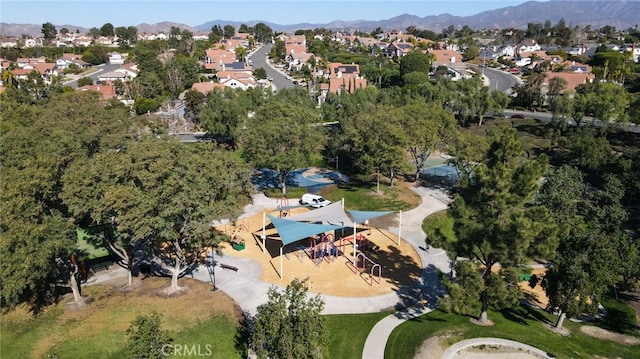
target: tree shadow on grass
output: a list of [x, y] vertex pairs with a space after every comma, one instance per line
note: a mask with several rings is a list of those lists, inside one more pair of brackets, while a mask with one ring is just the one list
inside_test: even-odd
[[523, 325], [529, 325], [529, 323], [525, 320], [529, 317], [527, 313], [522, 311], [521, 308], [508, 308], [506, 309], [500, 310], [500, 312], [504, 318], [512, 322]]
[[535, 321], [540, 322], [544, 324], [552, 325], [553, 323], [540, 312], [540, 310], [526, 303], [520, 303], [517, 307], [511, 308], [507, 308], [499, 311], [503, 316], [507, 320], [523, 325], [529, 326], [530, 325], [529, 321]]
[[[607, 330], [623, 334], [640, 335], [640, 326], [636, 325], [635, 311], [625, 311], [615, 306], [605, 305], [607, 315], [603, 318], [597, 321], [598, 326]], [[623, 302], [615, 302], [619, 305], [625, 305]]]
[[528, 313], [529, 317], [545, 324], [553, 325], [555, 324], [542, 314], [539, 309], [537, 309], [528, 305], [521, 305]]

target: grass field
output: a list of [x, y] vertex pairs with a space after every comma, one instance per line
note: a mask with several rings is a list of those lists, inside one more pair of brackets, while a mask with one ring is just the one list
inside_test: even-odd
[[[436, 311], [430, 313], [409, 321], [396, 328], [390, 336], [385, 352], [385, 357], [397, 359], [413, 357], [425, 339], [435, 336], [447, 337], [444, 340], [446, 347], [462, 340], [478, 337], [492, 337], [503, 338], [517, 341], [531, 345], [547, 352], [558, 358], [640, 358], [640, 345], [624, 345], [616, 341], [599, 339], [585, 334], [579, 328], [584, 325], [566, 320], [563, 326], [571, 331], [569, 336], [563, 336], [545, 328], [545, 322], [555, 323], [556, 317], [540, 310], [524, 307], [520, 307], [512, 311], [490, 312], [489, 316], [495, 325], [487, 327], [475, 325], [470, 322], [468, 317]], [[615, 319], [623, 321], [616, 324], [616, 328], [625, 327], [631, 325], [636, 329], [628, 333], [640, 338], [640, 332], [635, 323], [635, 314], [629, 306], [618, 303], [613, 304], [609, 302], [607, 307], [622, 309], [622, 314]]]
[[429, 239], [431, 245], [440, 248], [448, 248], [447, 244], [455, 242], [456, 238], [453, 227], [454, 222], [453, 219], [447, 216], [447, 210], [444, 211], [436, 212], [425, 218], [422, 224], [422, 228]]
[[211, 293], [208, 283], [182, 278], [180, 284], [189, 288], [185, 295], [174, 297], [165, 297], [159, 294], [160, 290], [168, 285], [168, 278], [150, 278], [136, 281], [136, 289], [129, 291], [123, 291], [110, 285], [98, 285], [85, 287], [84, 295], [91, 299], [91, 305], [76, 310], [63, 301], [51, 306], [43, 313], [35, 317], [23, 307], [1, 314], [0, 351], [2, 358], [73, 358], [77, 357], [94, 358], [126, 358], [125, 348], [127, 340], [126, 330], [137, 315], [146, 314], [156, 311], [162, 315], [162, 328], [169, 332], [173, 344], [189, 345], [200, 344], [204, 348], [208, 343], [220, 358], [241, 358], [245, 352], [244, 343], [236, 343], [241, 311], [227, 295], [222, 292]]
[[391, 211], [408, 210], [417, 206], [420, 202], [420, 197], [408, 188], [413, 184], [396, 179], [393, 188], [386, 183], [380, 183], [380, 193], [376, 192], [376, 187], [375, 183], [357, 183], [353, 185], [337, 187], [333, 186], [321, 190], [320, 194], [332, 201], [338, 201], [345, 198], [345, 208], [366, 211]]
[[393, 312], [389, 311], [385, 312], [366, 314], [332, 315], [327, 316], [327, 326], [329, 330], [331, 338], [328, 350], [327, 358], [352, 359], [361, 359], [364, 344], [369, 333], [375, 324], [383, 318]]

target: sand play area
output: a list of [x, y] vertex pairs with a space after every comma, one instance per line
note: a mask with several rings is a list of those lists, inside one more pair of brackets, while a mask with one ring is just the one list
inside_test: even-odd
[[[259, 263], [263, 269], [261, 280], [278, 285], [287, 285], [294, 278], [309, 278], [310, 292], [328, 295], [358, 297], [363, 297], [387, 294], [412, 285], [420, 276], [423, 265], [417, 252], [410, 244], [401, 240], [398, 246], [398, 236], [375, 226], [375, 220], [371, 220], [371, 227], [357, 227], [356, 243], [364, 248], [362, 252], [369, 260], [358, 260], [358, 270], [353, 265], [353, 228], [327, 233], [337, 250], [337, 255], [314, 259], [310, 237], [283, 247], [283, 257], [280, 256], [281, 241], [278, 233], [267, 217], [265, 231], [266, 238], [264, 250], [262, 246], [263, 214], [259, 213], [251, 217], [238, 220], [234, 226], [230, 224], [220, 225], [215, 228], [226, 233], [237, 242], [244, 242], [244, 250], [235, 250], [229, 242], [224, 245], [222, 254], [251, 259]], [[302, 207], [289, 210], [288, 216], [312, 210]], [[280, 216], [278, 209], [266, 209], [266, 214]], [[365, 261], [365, 270], [359, 269]], [[375, 274], [371, 275], [372, 266]], [[384, 217], [394, 216], [390, 214]]]

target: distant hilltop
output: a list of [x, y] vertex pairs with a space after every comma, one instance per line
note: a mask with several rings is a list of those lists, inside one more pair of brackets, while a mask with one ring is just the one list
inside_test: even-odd
[[[244, 22], [228, 20], [216, 20], [193, 26], [168, 21], [155, 24], [137, 24], [138, 33], [168, 33], [173, 25], [196, 33], [209, 31], [213, 25], [231, 25], [237, 28], [242, 24], [253, 26], [261, 21], [276, 31], [294, 31], [298, 29], [326, 28], [345, 31], [352, 30], [371, 31], [379, 27], [385, 30], [404, 30], [409, 26], [439, 32], [451, 25], [459, 28], [465, 25], [473, 29], [495, 29], [516, 28], [525, 29], [528, 23], [543, 23], [548, 20], [555, 24], [563, 18], [568, 27], [590, 25], [595, 29], [608, 25], [619, 29], [636, 28], [640, 23], [640, 0], [599, 0], [593, 1], [553, 0], [545, 2], [531, 1], [515, 6], [510, 6], [483, 12], [470, 16], [454, 16], [449, 14], [433, 15], [424, 17], [408, 14], [399, 15], [385, 20], [374, 21], [366, 20], [346, 21], [338, 20], [328, 23], [304, 23], [284, 25], [259, 20]], [[0, 32], [1, 36], [41, 35], [42, 24], [22, 24], [0, 23]], [[88, 29], [71, 25], [55, 25], [58, 30], [64, 27], [73, 32], [87, 32]], [[105, 24], [94, 24], [98, 28]]]

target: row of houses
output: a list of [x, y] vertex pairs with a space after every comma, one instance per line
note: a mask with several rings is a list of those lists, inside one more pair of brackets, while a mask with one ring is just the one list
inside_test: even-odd
[[[102, 36], [94, 37], [84, 34], [69, 33], [67, 34], [59, 34], [50, 43], [46, 43], [48, 46], [63, 47], [87, 47], [93, 44], [108, 47], [119, 47], [119, 38], [116, 36]], [[13, 36], [8, 36], [0, 39], [0, 48], [13, 48], [17, 47], [28, 48], [45, 46], [45, 42], [44, 37], [30, 37], [24, 38]], [[143, 33], [137, 35], [137, 41], [158, 40], [168, 40], [171, 35], [161, 32], [152, 34]], [[193, 34], [193, 40], [208, 40], [208, 34]]]
[[230, 38], [221, 40], [205, 51], [205, 56], [203, 65], [206, 69], [215, 73], [215, 77], [217, 81], [203, 82], [193, 84], [192, 89], [205, 94], [212, 91], [217, 88], [222, 89], [227, 87], [246, 90], [252, 88], [267, 86], [266, 81], [259, 81], [253, 77], [253, 67], [248, 61], [244, 61], [236, 57], [236, 49], [243, 48], [247, 54], [250, 50], [250, 38], [248, 34], [239, 34]]

